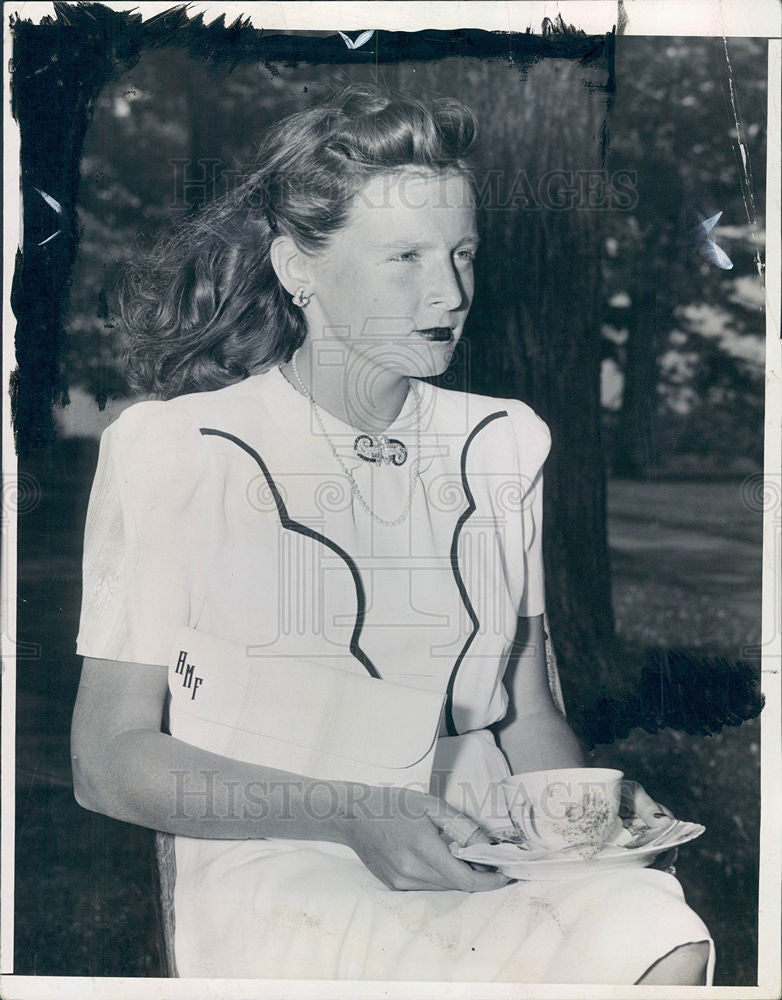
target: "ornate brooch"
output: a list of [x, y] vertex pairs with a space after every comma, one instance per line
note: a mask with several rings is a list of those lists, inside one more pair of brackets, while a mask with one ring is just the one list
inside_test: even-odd
[[354, 450], [357, 456], [366, 461], [378, 464], [384, 463], [400, 466], [407, 460], [407, 450], [403, 443], [397, 439], [389, 438], [382, 434], [375, 437], [368, 434], [360, 434], [354, 441]]

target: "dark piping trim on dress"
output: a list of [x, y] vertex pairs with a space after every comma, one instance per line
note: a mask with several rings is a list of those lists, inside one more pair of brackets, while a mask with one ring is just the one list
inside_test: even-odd
[[507, 411], [498, 411], [485, 417], [473, 428], [463, 446], [460, 463], [462, 487], [468, 502], [468, 506], [459, 517], [454, 530], [450, 553], [452, 571], [463, 603], [471, 620], [473, 628], [458, 656], [448, 682], [445, 713], [447, 732], [449, 736], [459, 735], [453, 717], [453, 692], [458, 671], [462, 661], [474, 639], [479, 627], [479, 621], [468, 595], [458, 564], [458, 541], [463, 526], [475, 510], [476, 506], [469, 485], [466, 474], [467, 452], [474, 437], [489, 423], [498, 418], [508, 416]]
[[266, 465], [258, 453], [241, 439], [227, 432], [211, 428], [199, 428], [201, 434], [221, 437], [234, 443], [247, 453], [260, 467], [275, 502], [280, 520], [284, 528], [294, 531], [311, 538], [325, 545], [333, 551], [344, 561], [351, 573], [356, 591], [357, 607], [356, 618], [349, 646], [351, 654], [367, 671], [372, 677], [380, 678], [379, 672], [359, 644], [366, 608], [366, 600], [364, 586], [357, 566], [349, 554], [336, 543], [317, 531], [290, 518], [281, 495]]

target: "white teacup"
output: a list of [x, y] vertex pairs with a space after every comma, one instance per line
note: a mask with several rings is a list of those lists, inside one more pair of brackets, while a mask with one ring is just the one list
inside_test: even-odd
[[623, 771], [600, 768], [561, 768], [513, 775], [502, 782], [510, 817], [514, 825], [524, 836], [531, 847], [553, 851], [570, 848], [585, 858], [595, 857], [620, 826], [619, 811]]

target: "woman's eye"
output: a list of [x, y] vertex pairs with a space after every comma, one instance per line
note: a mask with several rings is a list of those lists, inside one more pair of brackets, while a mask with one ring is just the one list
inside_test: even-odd
[[[390, 260], [397, 261], [408, 262], [420, 260], [420, 253], [417, 251], [407, 251], [394, 256]], [[457, 259], [471, 263], [475, 261], [477, 255], [477, 251], [470, 249], [465, 249], [456, 252]]]

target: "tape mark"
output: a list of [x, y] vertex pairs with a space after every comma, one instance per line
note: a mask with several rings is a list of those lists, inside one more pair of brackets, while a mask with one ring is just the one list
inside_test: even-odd
[[723, 213], [721, 211], [711, 217], [700, 222], [696, 228], [696, 236], [699, 252], [711, 263], [723, 269], [728, 270], [733, 268], [733, 263], [729, 257], [710, 235]]
[[629, 16], [625, 8], [623, 0], [618, 0], [618, 5], [616, 31], [617, 36], [620, 36], [624, 34], [627, 28], [629, 21]]
[[37, 188], [34, 188], [41, 196], [45, 202], [59, 214], [62, 214], [63, 210], [59, 202], [45, 192]]
[[339, 32], [349, 50], [354, 50], [364, 45], [374, 33], [374, 29], [372, 30], [364, 31], [353, 41], [347, 35], [340, 31]]
[[743, 138], [743, 129], [740, 121], [732, 67], [730, 60], [726, 36], [722, 34], [728, 75], [729, 92], [741, 162], [740, 177], [742, 196], [748, 223], [752, 226], [751, 233], [755, 248], [753, 257], [764, 291], [764, 263], [757, 242], [757, 216], [755, 204], [749, 155], [746, 143]]
[[[63, 215], [63, 208], [59, 202], [47, 193], [36, 187], [33, 189], [37, 191], [47, 205], [48, 205], [59, 215]], [[44, 240], [39, 242], [38, 246], [42, 246], [61, 234], [61, 229], [58, 229]]]

